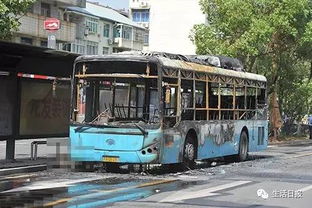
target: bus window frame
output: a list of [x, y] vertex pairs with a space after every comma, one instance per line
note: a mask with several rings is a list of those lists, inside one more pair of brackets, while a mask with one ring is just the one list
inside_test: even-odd
[[[156, 83], [157, 81], [156, 87], [158, 90], [159, 110], [158, 108], [159, 114], [159, 124], [161, 129], [163, 126], [163, 116], [162, 114], [163, 110], [163, 106], [161, 105], [164, 100], [163, 99], [163, 94], [161, 93], [162, 85], [162, 66], [160, 62], [157, 58], [152, 58], [148, 60], [137, 60], [135, 59], [130, 61], [143, 63], [147, 64], [146, 76], [143, 76], [139, 74], [138, 73], [136, 77], [141, 78], [146, 78], [147, 81], [149, 77], [157, 79]], [[122, 62], [126, 62], [130, 60], [126, 59], [107, 59], [97, 58], [90, 60], [84, 60], [83, 57], [81, 58], [77, 58], [74, 63], [73, 67], [73, 71], [71, 79], [71, 99], [70, 110], [71, 108], [70, 115], [70, 123], [71, 125], [75, 125], [76, 121], [77, 109], [77, 99], [76, 97], [78, 92], [75, 84], [77, 84], [78, 77], [76, 75], [77, 70], [77, 66], [78, 64], [100, 62], [111, 61]], [[149, 64], [154, 64], [157, 72], [157, 76], [153, 76], [148, 73], [150, 73], [150, 69], [148, 65], [151, 65]], [[146, 96], [145, 99], [143, 100], [146, 100]]]
[[[257, 80], [247, 79], [234, 77], [221, 75], [217, 76], [208, 72], [198, 72], [195, 70], [187, 70], [180, 68], [166, 68], [161, 71], [167, 75], [163, 77], [169, 77], [175, 74], [175, 77], [171, 77], [181, 81], [182, 83], [184, 80], [193, 81], [193, 86], [192, 90], [193, 94], [193, 99], [197, 98], [196, 97], [196, 82], [198, 81], [206, 83], [206, 93], [204, 98], [206, 99], [206, 108], [198, 108], [194, 106], [190, 108], [183, 108], [182, 103], [182, 99], [180, 98], [177, 100], [178, 104], [182, 109], [176, 113], [179, 118], [175, 126], [177, 126], [182, 119], [181, 116], [183, 110], [193, 110], [194, 115], [192, 121], [196, 121], [196, 112], [202, 110], [207, 111], [207, 121], [212, 120], [230, 120], [228, 119], [222, 119], [222, 112], [225, 111], [232, 112], [232, 120], [248, 120], [257, 119], [257, 111], [261, 110], [265, 110], [267, 103], [266, 96], [267, 98], [267, 93], [266, 82], [261, 81]], [[265, 90], [265, 102], [262, 108], [259, 108], [259, 105], [255, 104], [255, 109], [249, 109], [247, 105], [247, 88], [251, 88], [257, 92], [258, 91]], [[232, 86], [233, 95], [232, 102], [232, 108], [222, 109], [221, 106], [221, 102], [220, 85], [222, 84], [228, 84]], [[216, 109], [210, 107], [211, 102], [210, 97], [210, 83], [215, 83], [219, 85], [218, 90], [218, 101]], [[237, 89], [242, 88], [244, 93], [243, 97], [244, 100], [241, 107], [237, 109]], [[255, 111], [253, 118], [248, 117], [248, 115], [253, 113]], [[211, 119], [211, 115], [215, 112], [215, 119]], [[182, 88], [181, 82], [178, 88]], [[182, 92], [178, 93], [182, 98]], [[257, 102], [257, 96], [255, 96], [255, 102]], [[195, 105], [195, 99], [192, 104]], [[178, 70], [178, 73], [174, 72], [174, 71]], [[170, 75], [170, 70], [173, 72]]]

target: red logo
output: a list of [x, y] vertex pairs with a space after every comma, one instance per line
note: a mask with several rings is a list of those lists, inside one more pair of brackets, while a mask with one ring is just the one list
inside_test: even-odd
[[59, 30], [60, 28], [60, 20], [59, 20], [55, 18], [48, 18], [50, 19], [46, 19], [44, 22], [44, 29], [47, 30], [52, 31]]

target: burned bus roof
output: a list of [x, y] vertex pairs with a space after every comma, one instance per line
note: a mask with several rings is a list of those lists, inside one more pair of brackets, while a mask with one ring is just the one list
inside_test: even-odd
[[75, 61], [75, 63], [83, 62], [102, 61], [124, 61], [147, 62], [158, 62], [162, 65], [169, 68], [178, 68], [182, 69], [214, 74], [225, 76], [235, 77], [245, 79], [258, 81], [262, 82], [266, 82], [267, 80], [265, 76], [247, 72], [242, 72], [206, 65], [198, 63], [191, 62], [184, 60], [173, 59], [165, 57], [159, 56], [146, 55], [145, 53], [133, 53], [135, 54], [127, 53], [122, 54], [102, 55], [103, 56], [95, 55], [86, 55], [78, 57]]

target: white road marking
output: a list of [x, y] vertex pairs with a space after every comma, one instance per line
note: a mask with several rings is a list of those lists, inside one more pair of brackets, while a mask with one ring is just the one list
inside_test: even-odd
[[211, 196], [220, 195], [220, 194], [214, 192], [220, 191], [226, 189], [231, 188], [242, 185], [247, 184], [252, 182], [250, 181], [237, 181], [235, 182], [234, 182], [226, 184], [213, 187], [196, 191], [190, 190], [179, 191], [167, 197], [160, 201], [161, 202], [172, 202], [179, 201], [196, 198], [207, 197]]
[[17, 192], [21, 192], [33, 190], [49, 189], [63, 187], [67, 187], [72, 186], [77, 183], [99, 180], [102, 179], [107, 178], [109, 177], [92, 177], [92, 179], [89, 178], [85, 179], [81, 179], [73, 180], [69, 179], [59, 180], [41, 181], [36, 182], [27, 186], [16, 188], [1, 192], [2, 193]]
[[305, 187], [301, 189], [298, 190], [301, 190], [303, 192], [305, 192], [312, 189], [312, 185]]
[[10, 168], [0, 169], [0, 172], [4, 172], [10, 170], [14, 170], [27, 169], [32, 168], [43, 167], [47, 165], [35, 165], [33, 166], [26, 166], [20, 167]]

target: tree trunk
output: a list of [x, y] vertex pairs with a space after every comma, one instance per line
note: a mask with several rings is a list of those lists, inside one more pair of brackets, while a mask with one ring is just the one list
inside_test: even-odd
[[273, 53], [272, 60], [272, 84], [270, 100], [270, 119], [271, 129], [273, 132], [272, 140], [276, 140], [277, 139], [279, 135], [279, 131], [282, 126], [283, 123], [281, 117], [280, 110], [278, 102], [277, 87], [278, 89], [278, 65], [277, 54], [275, 53]]

